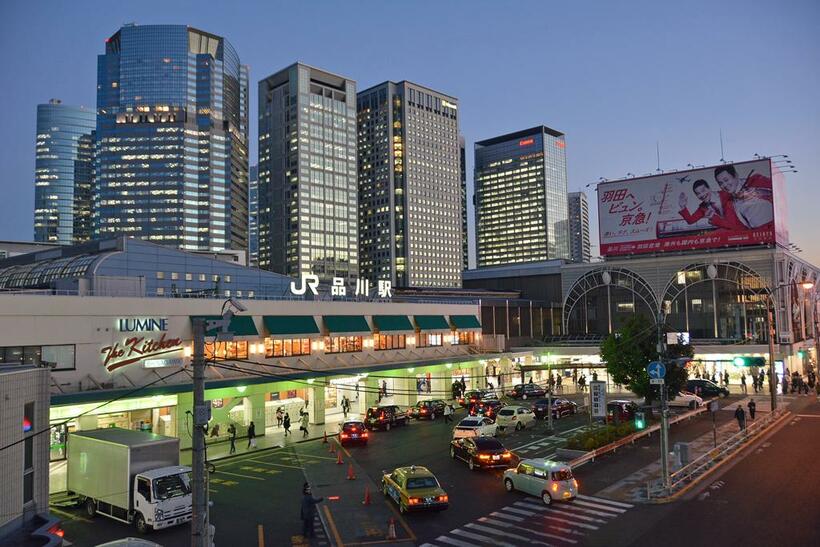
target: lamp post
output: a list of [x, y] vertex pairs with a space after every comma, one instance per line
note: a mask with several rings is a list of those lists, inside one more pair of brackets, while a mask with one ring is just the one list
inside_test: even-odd
[[800, 286], [807, 291], [815, 287], [813, 282], [795, 282], [783, 283], [778, 285], [769, 292], [769, 304], [767, 312], [768, 329], [769, 371], [770, 394], [771, 400], [771, 409], [773, 413], [777, 405], [777, 377], [775, 369], [774, 350], [775, 326], [774, 322], [775, 302], [774, 296], [776, 292], [786, 287], [793, 287]]

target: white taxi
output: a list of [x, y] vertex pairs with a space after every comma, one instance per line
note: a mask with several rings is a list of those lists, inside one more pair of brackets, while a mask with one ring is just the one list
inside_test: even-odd
[[457, 439], [469, 437], [484, 436], [495, 436], [497, 431], [497, 426], [492, 419], [481, 416], [470, 416], [463, 419], [457, 424], [453, 432], [453, 439]]
[[499, 410], [496, 417], [496, 423], [498, 427], [505, 429], [512, 426], [517, 431], [533, 426], [536, 422], [536, 418], [531, 409], [523, 406], [507, 406]]
[[509, 492], [518, 490], [541, 498], [545, 505], [549, 505], [554, 501], [571, 501], [578, 495], [578, 482], [573, 476], [571, 468], [566, 463], [543, 459], [526, 459], [520, 461], [517, 467], [503, 471], [503, 482], [505, 489]]

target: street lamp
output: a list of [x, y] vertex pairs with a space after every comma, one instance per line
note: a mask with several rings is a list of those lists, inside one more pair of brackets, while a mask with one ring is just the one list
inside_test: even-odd
[[769, 306], [767, 312], [767, 318], [769, 334], [768, 337], [769, 363], [770, 367], [769, 376], [770, 387], [771, 407], [772, 413], [776, 409], [777, 401], [776, 393], [777, 387], [774, 354], [774, 340], [775, 334], [774, 319], [775, 303], [774, 296], [776, 292], [786, 287], [794, 287], [799, 286], [806, 290], [811, 290], [814, 286], [813, 282], [794, 282], [783, 283], [770, 290], [768, 294], [769, 298]]

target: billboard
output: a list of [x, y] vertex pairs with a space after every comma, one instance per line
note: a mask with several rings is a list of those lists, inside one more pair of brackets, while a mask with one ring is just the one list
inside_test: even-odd
[[600, 184], [597, 189], [601, 256], [609, 256], [769, 244], [784, 240], [787, 236], [784, 216], [782, 175], [778, 172], [778, 179], [773, 186], [770, 159], [764, 159], [639, 178], [628, 179]]

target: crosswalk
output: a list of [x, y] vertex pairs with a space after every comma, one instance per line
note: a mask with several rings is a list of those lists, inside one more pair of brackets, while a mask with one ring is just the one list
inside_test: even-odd
[[429, 543], [424, 543], [419, 547], [481, 547], [488, 546], [515, 547], [527, 545], [536, 545], [550, 547], [568, 547], [581, 544], [582, 539], [587, 533], [597, 530], [608, 522], [618, 517], [632, 508], [631, 504], [580, 494], [574, 501], [566, 503], [556, 503], [546, 506], [534, 498], [524, 498], [437, 537]]

